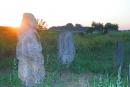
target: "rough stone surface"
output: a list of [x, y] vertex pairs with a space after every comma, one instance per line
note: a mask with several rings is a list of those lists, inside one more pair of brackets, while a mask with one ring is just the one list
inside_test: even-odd
[[116, 46], [115, 59], [117, 69], [120, 67], [122, 67], [123, 63], [124, 51], [123, 46], [123, 42], [122, 41], [118, 41], [116, 42]]
[[64, 31], [60, 33], [58, 40], [58, 53], [59, 59], [62, 65], [63, 64], [69, 64], [74, 60], [75, 52], [75, 48], [73, 39], [73, 35], [72, 32], [68, 31]]
[[18, 41], [16, 49], [16, 56], [19, 62], [18, 63], [18, 75], [19, 77], [22, 81], [27, 87], [31, 87], [33, 84], [40, 83], [40, 81], [44, 78], [45, 74], [44, 63], [44, 58], [42, 54], [42, 48], [39, 37], [38, 33], [36, 29], [37, 29], [37, 23], [35, 17], [30, 13], [24, 13], [21, 26], [19, 30], [18, 37]]

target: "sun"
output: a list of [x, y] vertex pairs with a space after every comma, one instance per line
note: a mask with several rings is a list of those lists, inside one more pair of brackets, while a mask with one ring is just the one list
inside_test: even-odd
[[1, 14], [4, 16], [0, 16], [1, 21], [0, 22], [0, 26], [4, 26], [15, 27], [20, 27], [22, 16], [21, 14], [13, 13], [9, 15], [7, 13], [3, 13], [5, 14]]
[[16, 20], [12, 21], [8, 21], [9, 23], [7, 25], [15, 28], [20, 27], [21, 23], [21, 21], [16, 18], [17, 19], [13, 18]]

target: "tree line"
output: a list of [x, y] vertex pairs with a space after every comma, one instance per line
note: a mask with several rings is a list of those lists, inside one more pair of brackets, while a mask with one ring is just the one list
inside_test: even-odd
[[118, 31], [119, 29], [118, 24], [106, 23], [105, 25], [102, 23], [100, 23], [92, 22], [91, 27], [86, 31], [90, 33], [97, 32], [106, 33], [114, 31]]
[[[96, 22], [92, 22], [91, 26], [89, 27], [85, 27], [80, 24], [75, 24], [75, 26], [71, 23], [67, 23], [66, 25], [62, 26], [53, 26], [48, 29], [62, 30], [67, 30], [76, 31], [80, 31], [83, 32], [81, 31], [85, 32], [86, 31], [88, 33], [106, 33], [116, 31], [120, 30], [119, 29], [118, 24], [114, 24], [109, 22], [105, 24], [98, 22], [100, 23]], [[38, 21], [38, 25], [39, 29], [46, 30], [47, 29], [46, 24], [46, 22], [42, 20], [36, 20]]]

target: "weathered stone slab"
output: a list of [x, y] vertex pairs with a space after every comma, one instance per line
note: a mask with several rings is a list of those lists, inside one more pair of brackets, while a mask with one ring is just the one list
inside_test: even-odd
[[73, 36], [72, 32], [68, 31], [64, 31], [60, 33], [58, 40], [58, 53], [59, 59], [62, 64], [69, 64], [74, 60], [75, 52], [75, 48], [73, 38]]
[[123, 42], [121, 41], [117, 41], [116, 44], [115, 57], [115, 61], [116, 65], [115, 63], [117, 70], [120, 66], [122, 68], [123, 63], [124, 51]]
[[39, 37], [37, 30], [37, 22], [34, 16], [30, 13], [24, 13], [21, 26], [19, 30], [18, 37], [18, 41], [16, 49], [16, 56], [19, 62], [18, 63], [18, 75], [19, 77], [22, 81], [27, 87], [31, 87], [34, 84], [40, 83], [40, 81], [44, 78], [45, 74], [44, 63], [44, 58], [42, 54], [42, 48]]

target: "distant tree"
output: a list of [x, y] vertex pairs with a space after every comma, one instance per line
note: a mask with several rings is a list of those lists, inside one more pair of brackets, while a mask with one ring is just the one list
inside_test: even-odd
[[116, 31], [118, 31], [119, 27], [118, 28], [118, 24], [113, 24], [113, 29]]
[[92, 22], [92, 25], [91, 25], [93, 29], [93, 31], [96, 31], [103, 32], [103, 28], [104, 28], [103, 24], [101, 23]]
[[103, 33], [108, 33], [108, 29], [111, 29], [111, 23], [106, 23], [104, 27]]
[[92, 26], [91, 24], [92, 28], [95, 28], [96, 24], [96, 22], [92, 22]]
[[104, 27], [104, 33], [106, 33], [110, 31], [118, 31], [118, 25], [117, 24], [107, 23], [106, 23]]
[[66, 26], [69, 27], [74, 27], [72, 23], [67, 23]]
[[90, 31], [94, 32], [95, 31], [96, 23], [97, 22], [92, 22], [91, 26], [93, 27], [91, 28], [92, 30]]
[[37, 19], [37, 23], [39, 31], [40, 30], [47, 30], [47, 26], [45, 21], [42, 20], [44, 19]]
[[67, 23], [65, 27], [65, 29], [69, 29], [70, 30], [74, 28], [73, 24], [71, 23]]
[[82, 29], [84, 27], [80, 24], [77, 24], [75, 25], [76, 29]]
[[103, 29], [104, 27], [102, 23], [98, 23], [98, 30], [102, 32], [103, 32]]

